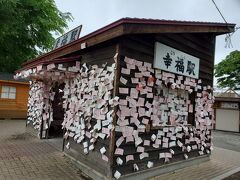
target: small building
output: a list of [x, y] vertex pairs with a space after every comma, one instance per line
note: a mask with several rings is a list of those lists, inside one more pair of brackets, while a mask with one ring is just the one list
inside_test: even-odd
[[26, 119], [27, 117], [27, 105], [29, 88], [29, 84], [27, 81], [23, 80], [16, 80], [13, 78], [14, 74], [4, 73], [0, 73], [0, 118], [3, 119], [7, 118], [8, 119]]
[[240, 95], [233, 90], [230, 90], [230, 89], [225, 92], [220, 94], [215, 97], [214, 109], [215, 111], [215, 129], [218, 130], [229, 131], [236, 132], [240, 132]]
[[208, 159], [212, 149], [211, 137], [214, 115], [212, 90], [213, 80], [214, 58], [216, 36], [234, 31], [235, 24], [182, 21], [154, 20], [150, 19], [123, 18], [81, 38], [69, 44], [52, 51], [25, 63], [17, 73], [15, 78], [27, 78], [31, 79], [29, 97], [28, 124], [36, 129], [41, 138], [64, 136], [64, 152], [74, 157], [82, 165], [82, 171], [94, 179], [146, 179], [164, 172]]

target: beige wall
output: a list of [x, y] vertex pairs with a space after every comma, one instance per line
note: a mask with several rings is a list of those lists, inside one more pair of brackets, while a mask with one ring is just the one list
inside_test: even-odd
[[29, 84], [27, 83], [18, 83], [2, 81], [0, 79], [0, 94], [1, 92], [1, 87], [4, 86], [11, 86], [16, 87], [16, 99], [1, 99], [1, 96], [0, 99], [0, 118], [26, 118], [27, 114], [27, 106], [28, 98]]
[[225, 109], [216, 109], [216, 129], [219, 130], [223, 130], [230, 131], [239, 132], [239, 110]]

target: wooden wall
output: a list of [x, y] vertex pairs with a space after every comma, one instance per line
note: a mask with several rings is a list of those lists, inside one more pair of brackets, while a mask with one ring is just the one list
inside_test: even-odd
[[[212, 87], [213, 81], [214, 55], [215, 47], [215, 37], [210, 34], [168, 34], [148, 35], [144, 34], [146, 35], [125, 36], [119, 39], [120, 68], [124, 66], [123, 60], [125, 56], [141, 61], [153, 63], [154, 55], [154, 43], [157, 41], [197, 57], [200, 58], [200, 73], [199, 78], [202, 79], [202, 85], [211, 85]], [[154, 162], [154, 167], [163, 165], [165, 164], [163, 159], [159, 159], [159, 153], [169, 151], [168, 149], [164, 148], [156, 149], [150, 146], [145, 148], [145, 152], [149, 152], [149, 157], [139, 160], [139, 153], [136, 152], [136, 148], [134, 143], [123, 143], [120, 147], [124, 149], [124, 155], [120, 157], [124, 160], [123, 165], [119, 166], [116, 162], [118, 155], [114, 155], [112, 169], [113, 174], [117, 170], [121, 172], [122, 175], [133, 173], [133, 164], [136, 162], [140, 170], [147, 169], [146, 165], [148, 161]], [[182, 160], [184, 160], [183, 153], [179, 147], [173, 147], [175, 154], [170, 161], [170, 163]], [[143, 140], [147, 139], [149, 140], [152, 134], [157, 134], [157, 130], [152, 130], [149, 132], [141, 133], [140, 136]], [[133, 154], [135, 160], [126, 163], [124, 156], [129, 154]], [[197, 150], [193, 150], [188, 154], [189, 158], [199, 156]], [[117, 88], [123, 86], [120, 82], [118, 76], [117, 83]], [[118, 139], [121, 135], [121, 133], [116, 133], [115, 139]], [[130, 84], [127, 84], [127, 87], [134, 87]]]
[[214, 64], [215, 42], [215, 36], [210, 34], [168, 34], [164, 35], [159, 35], [155, 37], [156, 41], [158, 41], [173, 47], [187, 53], [199, 58], [200, 58], [200, 71], [199, 78], [203, 80], [203, 84], [206, 85], [213, 85], [213, 76]]
[[1, 99], [0, 97], [0, 118], [26, 118], [27, 116], [27, 106], [28, 98], [29, 84], [23, 84], [11, 82], [6, 82], [0, 81], [0, 93], [1, 91], [1, 87], [4, 86], [12, 86], [16, 87], [16, 99]]
[[213, 73], [214, 63], [215, 41], [215, 36], [210, 34], [182, 34], [171, 34], [145, 35], [126, 36], [121, 39], [121, 43], [122, 51], [121, 55], [131, 57], [139, 60], [153, 63], [154, 53], [154, 43], [157, 41], [189, 54], [194, 56], [200, 58], [200, 71], [199, 78], [203, 80], [203, 84], [208, 85], [213, 85]]
[[[122, 62], [125, 56], [141, 61], [153, 63], [154, 55], [154, 43], [157, 41], [173, 47], [187, 53], [200, 58], [200, 79], [202, 79], [203, 85], [213, 85], [214, 52], [215, 46], [215, 36], [208, 34], [162, 34], [154, 35], [148, 34], [150, 35], [134, 35], [121, 37], [115, 40], [101, 44], [97, 46], [88, 48], [80, 52], [74, 53], [82, 56], [81, 60], [81, 64], [86, 63], [89, 65], [101, 65], [107, 62], [109, 64], [114, 63], [113, 57], [117, 51], [119, 54], [119, 58], [117, 64], [118, 72], [120, 72], [121, 66], [123, 66]], [[148, 161], [154, 162], [154, 167], [164, 165], [163, 159], [159, 160], [159, 152], [166, 152], [166, 148], [156, 149], [150, 146], [144, 149], [149, 153], [149, 157], [142, 160], [138, 158], [140, 153], [136, 153], [136, 148], [134, 143], [123, 144], [121, 148], [124, 148], [124, 155], [133, 154], [135, 160], [127, 163], [124, 162], [122, 166], [118, 166], [116, 163], [117, 155], [114, 155], [115, 145], [115, 140], [119, 138], [121, 134], [116, 132], [116, 133], [112, 135], [112, 139], [102, 140], [97, 141], [95, 148], [98, 149], [102, 147], [109, 147], [106, 152], [109, 156], [109, 162], [106, 162], [101, 159], [101, 155], [99, 151], [90, 151], [88, 155], [84, 155], [82, 145], [76, 143], [70, 138], [70, 149], [65, 149], [64, 151], [93, 169], [108, 177], [112, 177], [112, 175], [117, 170], [121, 171], [122, 175], [128, 174], [133, 172], [133, 164], [136, 162], [141, 170], [146, 169], [146, 165]], [[184, 160], [183, 152], [177, 147], [171, 147], [176, 152], [170, 162], [174, 162]], [[139, 135], [142, 139], [149, 139], [152, 134], [157, 134], [157, 130], [152, 129], [151, 132], [143, 133]], [[116, 77], [115, 86], [116, 95], [119, 96], [116, 89], [121, 86], [119, 73]], [[189, 158], [199, 156], [197, 150], [194, 150], [188, 153]], [[131, 88], [131, 83], [127, 85]]]
[[[64, 151], [75, 158], [76, 159], [85, 164], [96, 171], [97, 171], [104, 175], [104, 176], [111, 177], [110, 164], [109, 150], [110, 142], [110, 138], [103, 140], [100, 138], [97, 139], [94, 150], [89, 152], [86, 156], [83, 151], [83, 145], [81, 144], [76, 144], [71, 137], [70, 142], [70, 148], [69, 150], [65, 148]], [[116, 44], [113, 40], [109, 43], [105, 43], [98, 46], [92, 47], [77, 53], [77, 54], [82, 56], [81, 61], [81, 66], [84, 62], [88, 65], [98, 65], [100, 68], [102, 64], [108, 63], [108, 65], [110, 65], [115, 62], [113, 58], [116, 52]], [[99, 149], [104, 146], [106, 149], [106, 153], [105, 153], [108, 157], [109, 158], [109, 162], [103, 161]], [[96, 123], [93, 118], [91, 121], [92, 126]]]

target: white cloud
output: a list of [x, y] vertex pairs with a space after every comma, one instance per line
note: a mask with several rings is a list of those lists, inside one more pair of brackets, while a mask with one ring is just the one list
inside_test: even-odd
[[[69, 29], [72, 29], [80, 24], [83, 25], [81, 36], [85, 35], [119, 19], [125, 17], [149, 18], [158, 19], [183, 20], [196, 21], [224, 22], [211, 0], [80, 0], [55, 0], [57, 6], [61, 11], [66, 12], [66, 11], [71, 12], [74, 18], [74, 21], [69, 23]], [[240, 18], [239, 14], [240, 10], [240, 0], [215, 0], [216, 3], [226, 19], [230, 23], [235, 23], [240, 27]], [[219, 63], [223, 59], [232, 51], [237, 49], [240, 50], [240, 30], [238, 30], [232, 37], [233, 48], [225, 48], [225, 36], [219, 36], [216, 40], [215, 63]]]

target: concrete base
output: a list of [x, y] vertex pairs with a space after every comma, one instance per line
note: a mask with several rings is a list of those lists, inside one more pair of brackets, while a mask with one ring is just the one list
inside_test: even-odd
[[236, 173], [240, 172], [240, 167], [237, 168], [232, 170], [228, 172], [216, 177], [211, 179], [212, 180], [217, 180], [224, 179]]
[[73, 161], [82, 172], [82, 173], [86, 175], [94, 180], [109, 180], [109, 178], [96, 171], [88, 166], [84, 164], [84, 163], [77, 160], [68, 154], [64, 152], [63, 151], [64, 155], [65, 155]]
[[41, 139], [45, 142], [46, 142], [52, 146], [56, 149], [60, 151], [63, 151], [63, 138], [61, 137], [56, 137], [58, 138], [46, 139]]
[[[130, 175], [121, 176], [121, 178], [119, 179], [126, 180], [144, 180], [158, 176], [162, 174], [172, 172], [176, 170], [180, 169], [197, 164], [199, 164], [203, 162], [211, 160], [209, 155], [204, 155], [202, 156], [201, 156], [178, 162], [165, 165], [137, 172], [129, 174]], [[87, 166], [82, 162], [78, 161], [77, 160], [66, 153], [63, 153], [68, 157], [74, 162], [76, 162], [76, 164], [81, 171], [88, 176], [95, 180], [105, 180], [110, 179], [105, 176]]]
[[39, 138], [38, 131], [39, 130], [34, 129], [33, 126], [29, 125], [27, 125], [26, 128], [26, 132], [30, 134]]
[[197, 164], [210, 160], [210, 156], [208, 155], [205, 155], [201, 156], [189, 159], [182, 161], [177, 162], [168, 164], [166, 165], [160, 166], [145, 170], [129, 174], [129, 175], [122, 176], [120, 179], [127, 180], [145, 180], [149, 178], [154, 178], [152, 177], [158, 176], [165, 173], [173, 172], [173, 171]]
[[[167, 164], [149, 169], [137, 172], [132, 173], [128, 175], [123, 176], [122, 175], [120, 179], [127, 180], [145, 180], [162, 174], [167, 173], [190, 166], [202, 163], [203, 162], [210, 160], [210, 155], [204, 155], [202, 156], [196, 157], [181, 161], [173, 163]], [[66, 156], [71, 159], [82, 172], [84, 174], [95, 180], [108, 180], [109, 178], [100, 173], [95, 170], [94, 170], [82, 162], [81, 162], [77, 160], [72, 156], [65, 152], [63, 152], [65, 156]], [[62, 150], [60, 144], [62, 145], [62, 139], [58, 138], [60, 139], [55, 139], [43, 140], [48, 143], [57, 149], [61, 151]]]
[[[74, 157], [63, 151], [62, 151], [63, 149], [62, 144], [63, 146], [63, 138], [55, 138], [51, 139], [43, 139], [43, 141], [49, 144], [53, 147], [58, 150], [63, 152], [63, 154], [67, 157], [81, 170], [82, 174], [83, 174], [93, 179], [94, 180], [107, 180], [110, 179], [100, 173], [94, 170], [88, 166], [84, 164], [84, 163], [77, 160]], [[76, 151], [72, 149], [71, 149], [71, 151]], [[74, 153], [77, 154], [77, 152]]]
[[[204, 155], [202, 156], [196, 157], [181, 161], [173, 163], [167, 164], [149, 169], [140, 171], [139, 172], [135, 172], [128, 175], [123, 176], [119, 179], [133, 180], [137, 179], [140, 180], [146, 180], [146, 179], [161, 175], [162, 174], [175, 171], [176, 170], [189, 166], [197, 164], [210, 160], [210, 155]], [[105, 180], [109, 179], [109, 178], [94, 170], [82, 162], [81, 162], [77, 160], [72, 156], [65, 152], [62, 152], [75, 163], [82, 172], [84, 174], [95, 180]], [[62, 151], [63, 139], [61, 138], [55, 138], [51, 139], [44, 139], [44, 141], [48, 143], [60, 151]], [[27, 128], [27, 132], [31, 133], [36, 135], [36, 131], [33, 127], [29, 126]]]

